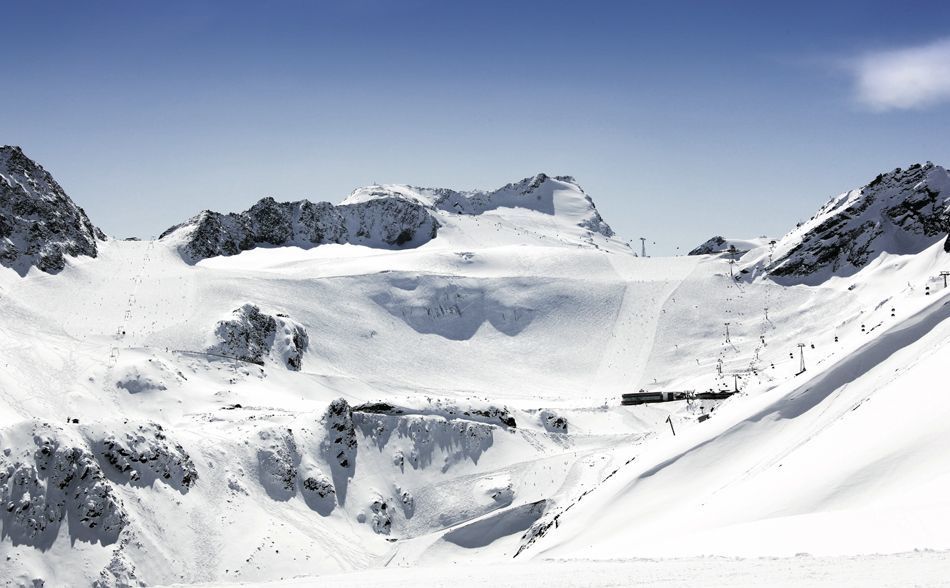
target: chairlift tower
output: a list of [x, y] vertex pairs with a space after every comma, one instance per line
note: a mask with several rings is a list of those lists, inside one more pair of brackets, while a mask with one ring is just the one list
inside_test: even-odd
[[645, 244], [646, 238], [644, 237], [640, 237], [641, 243], [641, 257], [645, 258], [646, 256]]
[[800, 369], [799, 374], [806, 371], [804, 359], [804, 353], [805, 343], [799, 343], [798, 346], [800, 350]]
[[941, 271], [939, 276], [943, 277], [944, 285], [945, 289], [948, 285], [948, 276], [950, 276], [950, 271]]
[[731, 342], [730, 336], [729, 329], [730, 322], [725, 322], [725, 332], [726, 336], [725, 341], [727, 342]]

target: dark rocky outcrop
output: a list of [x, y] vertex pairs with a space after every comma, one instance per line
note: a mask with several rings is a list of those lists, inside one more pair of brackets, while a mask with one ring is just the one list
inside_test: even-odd
[[183, 229], [188, 231], [180, 248], [183, 257], [190, 262], [221, 255], [231, 255], [261, 246], [295, 245], [305, 247], [334, 243], [348, 243], [387, 248], [405, 248], [418, 246], [436, 237], [439, 224], [429, 210], [421, 204], [400, 198], [386, 197], [353, 204], [334, 205], [324, 202], [316, 203], [305, 200], [294, 202], [278, 202], [269, 197], [261, 200], [245, 212], [224, 214], [206, 211], [182, 224], [169, 228], [160, 237], [165, 238]]
[[[816, 216], [781, 240], [777, 249], [780, 253], [767, 268], [771, 276], [806, 276], [824, 270], [846, 275], [866, 265], [880, 253], [914, 254], [933, 244], [935, 240], [950, 234], [950, 174], [943, 168], [929, 163], [913, 165], [905, 170], [899, 168], [877, 177], [865, 186], [837, 197], [824, 206]], [[944, 247], [950, 251], [950, 236]]]
[[195, 484], [198, 479], [197, 469], [191, 458], [181, 445], [169, 441], [161, 425], [150, 422], [120, 436], [109, 435], [101, 443], [101, 452], [107, 461], [130, 481], [149, 484], [155, 479], [160, 480], [184, 493]]
[[36, 448], [31, 460], [7, 460], [0, 456], [0, 519], [2, 523], [2, 536], [11, 538], [14, 544], [25, 544], [46, 548], [54, 541], [63, 522], [68, 520], [71, 537], [91, 542], [114, 543], [122, 530], [128, 523], [128, 516], [123, 505], [92, 452], [78, 445], [74, 445], [60, 438], [43, 425], [33, 435]]
[[349, 480], [354, 475], [358, 448], [358, 444], [352, 409], [345, 399], [339, 398], [331, 402], [323, 416], [322, 421], [326, 431], [325, 437], [320, 446], [320, 451], [323, 458], [331, 468], [330, 472], [336, 492], [337, 501], [342, 506], [345, 502]]
[[554, 411], [547, 409], [540, 411], [539, 416], [541, 423], [548, 432], [561, 433], [568, 433], [568, 422], [566, 418], [558, 415]]
[[300, 461], [300, 454], [293, 433], [290, 429], [285, 430], [276, 429], [272, 430], [263, 430], [259, 432], [260, 444], [257, 453], [261, 483], [269, 495], [276, 500], [286, 500], [296, 495], [297, 474]]
[[355, 464], [356, 454], [358, 445], [353, 417], [353, 411], [345, 399], [339, 398], [330, 403], [323, 418], [327, 433], [322, 449], [324, 456], [329, 462], [334, 463], [345, 469], [351, 469]]
[[309, 338], [303, 326], [293, 321], [283, 314], [269, 315], [261, 312], [260, 308], [252, 304], [246, 304], [233, 311], [231, 320], [218, 321], [215, 333], [220, 342], [209, 349], [209, 353], [232, 358], [264, 366], [265, 359], [272, 357], [290, 370], [299, 371], [302, 366], [302, 358], [309, 345]]
[[689, 256], [704, 255], [719, 253], [727, 250], [728, 246], [726, 240], [721, 236], [714, 236], [699, 246], [695, 248], [688, 253]]
[[24, 276], [33, 265], [44, 272], [55, 273], [65, 268], [66, 256], [84, 256], [96, 257], [98, 253], [97, 241], [105, 240], [105, 235], [93, 225], [83, 210], [74, 203], [48, 172], [25, 155], [19, 147], [3, 145], [0, 149], [0, 265], [12, 268]]

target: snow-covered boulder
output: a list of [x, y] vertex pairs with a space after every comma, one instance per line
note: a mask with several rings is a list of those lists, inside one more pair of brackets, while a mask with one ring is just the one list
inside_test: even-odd
[[300, 485], [305, 502], [312, 508], [325, 516], [329, 514], [335, 506], [336, 492], [332, 482], [327, 475], [322, 472], [319, 467], [312, 464], [302, 465], [298, 470]]
[[549, 432], [560, 433], [566, 434], [568, 431], [568, 422], [566, 418], [549, 409], [539, 411], [539, 418], [543, 427]]
[[65, 268], [66, 256], [84, 256], [96, 257], [98, 253], [97, 241], [105, 240], [105, 235], [91, 223], [85, 212], [70, 199], [62, 188], [44, 168], [28, 158], [18, 146], [0, 146], [0, 265], [12, 268], [24, 276], [32, 265], [47, 273], [55, 273]]
[[270, 496], [277, 500], [286, 500], [296, 495], [297, 469], [300, 462], [300, 454], [293, 434], [291, 430], [272, 429], [258, 431], [260, 443], [257, 453], [260, 478], [262, 485]]
[[234, 310], [230, 319], [219, 321], [214, 332], [219, 342], [209, 349], [209, 353], [220, 355], [264, 366], [265, 359], [270, 358], [293, 371], [299, 371], [302, 366], [302, 357], [309, 345], [309, 338], [303, 326], [293, 321], [285, 314], [268, 315], [262, 312], [258, 306], [248, 303]]
[[374, 532], [378, 534], [389, 535], [392, 528], [393, 518], [393, 510], [390, 504], [381, 496], [378, 494], [369, 507], [372, 514], [369, 521]]
[[863, 187], [837, 196], [820, 209], [816, 215], [780, 240], [776, 245], [768, 271], [773, 276], [805, 276], [823, 273], [850, 274], [865, 266], [881, 253], [915, 254], [946, 237], [944, 249], [950, 251], [950, 175], [946, 169], [928, 162], [880, 175]]

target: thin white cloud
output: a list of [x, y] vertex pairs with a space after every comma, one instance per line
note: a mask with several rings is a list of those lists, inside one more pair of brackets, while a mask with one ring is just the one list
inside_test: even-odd
[[885, 51], [877, 51], [865, 54], [850, 62], [850, 68], [855, 77], [857, 100], [874, 111], [920, 109], [950, 101], [950, 38], [925, 45]]

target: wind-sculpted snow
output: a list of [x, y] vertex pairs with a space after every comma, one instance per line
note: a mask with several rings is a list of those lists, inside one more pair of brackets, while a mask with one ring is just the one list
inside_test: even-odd
[[[810, 220], [785, 237], [777, 244], [772, 261], [767, 267], [770, 274], [777, 277], [808, 276], [820, 272], [824, 275], [851, 275], [882, 253], [909, 254], [919, 253], [950, 232], [950, 174], [943, 168], [928, 162], [880, 175], [864, 187], [843, 194], [831, 200]], [[943, 247], [950, 252], [950, 236]]]
[[517, 335], [530, 325], [536, 313], [533, 308], [519, 305], [505, 299], [504, 292], [495, 292], [475, 282], [461, 281], [437, 277], [427, 276], [418, 278], [406, 277], [390, 280], [391, 288], [372, 295], [372, 300], [403, 321], [415, 331], [422, 334], [433, 334], [456, 341], [471, 339], [486, 321], [498, 331], [512, 337]]
[[299, 371], [302, 366], [302, 357], [309, 344], [309, 338], [304, 328], [282, 313], [272, 316], [261, 312], [260, 308], [252, 304], [246, 304], [232, 312], [233, 319], [220, 321], [217, 325], [215, 333], [220, 342], [209, 349], [210, 353], [262, 365], [269, 356], [292, 371]]
[[484, 547], [501, 538], [526, 532], [544, 514], [547, 503], [546, 499], [522, 505], [492, 514], [475, 522], [460, 526], [445, 534], [443, 540], [468, 549]]
[[[506, 185], [494, 191], [460, 191], [443, 188], [427, 188], [397, 185], [375, 186], [357, 189], [343, 203], [362, 203], [380, 199], [394, 198], [421, 203], [430, 208], [451, 214], [478, 215], [504, 208], [521, 208], [549, 215], [567, 214], [575, 218], [576, 226], [606, 237], [614, 237], [614, 232], [597, 211], [592, 199], [585, 193], [571, 176], [550, 176], [542, 173]], [[558, 202], [557, 195], [562, 194], [562, 200]]]
[[293, 202], [278, 202], [268, 196], [244, 212], [224, 214], [206, 211], [184, 223], [170, 228], [161, 235], [163, 239], [182, 230], [183, 240], [179, 247], [183, 257], [191, 263], [210, 257], [231, 255], [261, 246], [278, 246], [291, 245], [310, 247], [332, 243], [348, 243], [384, 248], [418, 247], [436, 236], [439, 224], [426, 208], [416, 203], [396, 198], [383, 198], [360, 203], [335, 206], [325, 202], [315, 203], [304, 200]]
[[55, 273], [65, 268], [66, 256], [84, 256], [96, 257], [98, 253], [97, 241], [106, 239], [105, 235], [93, 225], [82, 209], [72, 202], [60, 185], [40, 166], [27, 157], [18, 146], [0, 146], [0, 265], [12, 268], [24, 276], [33, 265], [44, 272]]
[[440, 450], [443, 461], [440, 467], [443, 472], [448, 471], [454, 464], [469, 460], [476, 465], [481, 455], [492, 446], [495, 426], [469, 420], [429, 414], [408, 414], [394, 415], [353, 411], [353, 420], [365, 438], [370, 439], [380, 449], [386, 447], [394, 440], [393, 435], [410, 443], [400, 453], [400, 468], [406, 461], [414, 469], [426, 468], [432, 465], [436, 450]]
[[468, 406], [462, 406], [457, 403], [441, 399], [429, 399], [427, 404], [416, 407], [402, 406], [387, 402], [372, 402], [353, 407], [351, 412], [362, 414], [375, 414], [393, 416], [438, 416], [448, 420], [466, 420], [515, 428], [517, 424], [515, 418], [507, 408], [490, 405], [479, 404]]

